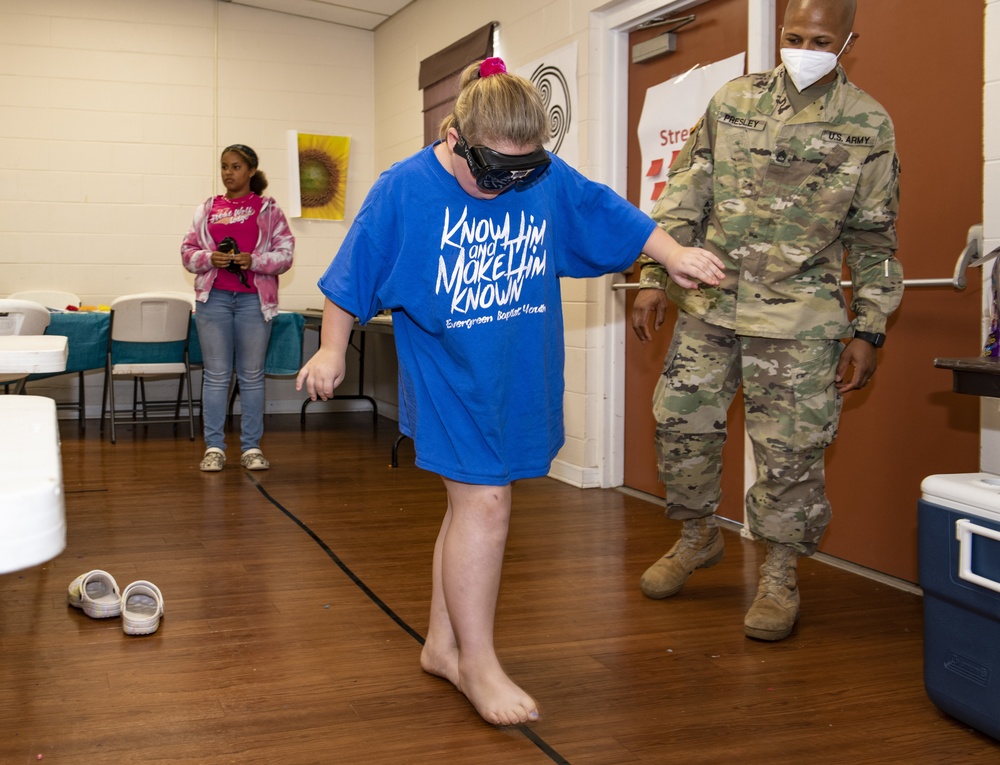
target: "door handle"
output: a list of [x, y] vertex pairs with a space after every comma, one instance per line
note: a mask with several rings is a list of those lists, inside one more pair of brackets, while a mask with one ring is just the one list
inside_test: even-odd
[[[952, 278], [924, 279], [904, 279], [904, 287], [951, 287], [958, 291], [965, 289], [967, 285], [966, 272], [970, 267], [980, 267], [1000, 254], [1000, 247], [994, 249], [987, 253], [983, 253], [983, 224], [975, 224], [969, 228], [967, 235], [967, 242], [957, 259]], [[851, 281], [841, 281], [841, 287], [851, 287]]]

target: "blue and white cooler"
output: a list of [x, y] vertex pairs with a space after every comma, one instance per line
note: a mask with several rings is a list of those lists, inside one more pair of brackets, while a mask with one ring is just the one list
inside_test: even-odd
[[994, 738], [1000, 739], [1000, 475], [985, 473], [931, 475], [921, 482], [922, 497], [919, 503], [919, 580], [924, 593], [924, 686], [931, 700], [943, 711]]

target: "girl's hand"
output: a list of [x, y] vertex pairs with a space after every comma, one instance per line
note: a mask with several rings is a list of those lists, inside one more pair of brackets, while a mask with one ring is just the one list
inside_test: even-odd
[[314, 402], [318, 398], [325, 401], [333, 397], [333, 392], [342, 382], [345, 376], [346, 365], [344, 355], [335, 351], [326, 350], [321, 347], [301, 369], [296, 379], [296, 391], [301, 391], [305, 387], [310, 397]]
[[692, 289], [698, 287], [700, 283], [717, 287], [724, 275], [723, 264], [717, 256], [707, 250], [693, 247], [678, 247], [670, 253], [665, 266], [672, 280], [680, 286], [686, 289]]
[[656, 226], [641, 250], [666, 269], [671, 279], [682, 288], [693, 289], [702, 284], [717, 286], [725, 275], [723, 262], [713, 253], [703, 248], [683, 246], [661, 228]]
[[224, 269], [228, 266], [233, 258], [232, 253], [225, 253], [217, 251], [213, 251], [211, 254], [211, 265], [216, 268]]
[[232, 262], [239, 266], [241, 269], [246, 270], [250, 268], [252, 257], [251, 253], [246, 252], [232, 255]]
[[251, 266], [252, 253], [242, 253], [236, 254], [213, 251], [211, 255], [211, 265], [216, 268], [224, 269], [233, 263], [245, 270]]

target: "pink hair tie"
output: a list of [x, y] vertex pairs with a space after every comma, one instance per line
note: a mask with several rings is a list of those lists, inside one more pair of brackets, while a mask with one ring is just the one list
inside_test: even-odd
[[479, 67], [479, 75], [481, 79], [495, 74], [503, 74], [507, 73], [506, 67], [502, 58], [496, 57], [492, 57], [484, 60]]

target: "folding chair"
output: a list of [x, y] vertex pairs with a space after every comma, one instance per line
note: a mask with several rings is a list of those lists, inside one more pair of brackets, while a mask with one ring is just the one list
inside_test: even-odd
[[[9, 298], [34, 301], [51, 310], [63, 311], [71, 307], [79, 308], [81, 301], [80, 297], [74, 293], [57, 290], [29, 290], [11, 294]], [[64, 373], [60, 373], [35, 377], [35, 380], [56, 376], [60, 374], [76, 374], [78, 378], [78, 402], [56, 403], [57, 409], [77, 409], [80, 431], [85, 430], [86, 415], [85, 410], [85, 388], [84, 369], [69, 369]]]
[[14, 293], [8, 296], [12, 299], [29, 300], [39, 303], [48, 309], [62, 311], [70, 307], [79, 308], [81, 304], [80, 296], [67, 291], [53, 290], [29, 290]]
[[[101, 429], [103, 433], [105, 412], [110, 416], [110, 442], [116, 443], [116, 424], [147, 424], [153, 421], [167, 423], [188, 423], [191, 441], [195, 439], [189, 355], [188, 351], [191, 317], [191, 301], [174, 293], [141, 293], [118, 298], [110, 304], [111, 311], [104, 393], [102, 404]], [[178, 395], [174, 401], [148, 401], [145, 392], [145, 377], [175, 376], [179, 379]], [[124, 410], [116, 409], [113, 380], [117, 376], [128, 376], [133, 378], [133, 399], [130, 417], [123, 419]], [[187, 388], [187, 416], [181, 416], [182, 393]]]
[[[50, 321], [50, 314], [45, 306], [32, 301], [13, 299], [0, 299], [0, 335], [43, 335]], [[28, 375], [24, 374], [0, 374], [0, 385], [4, 386], [5, 392], [12, 383], [14, 387], [13, 394], [19, 394], [23, 391]]]

